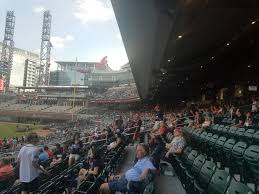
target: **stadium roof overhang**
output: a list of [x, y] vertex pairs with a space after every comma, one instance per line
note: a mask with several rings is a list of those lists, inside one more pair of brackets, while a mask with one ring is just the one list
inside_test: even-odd
[[243, 81], [253, 85], [258, 84], [258, 78], [259, 68], [258, 64], [259, 58], [259, 2], [255, 0], [188, 0], [118, 0], [112, 0], [114, 10], [129, 60], [139, 93], [142, 99], [160, 99], [166, 101], [183, 99], [199, 95], [205, 90], [209, 88], [218, 88], [239, 81]]

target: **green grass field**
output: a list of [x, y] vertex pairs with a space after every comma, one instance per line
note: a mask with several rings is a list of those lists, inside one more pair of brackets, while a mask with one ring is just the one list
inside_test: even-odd
[[35, 126], [32, 124], [26, 124], [16, 123], [0, 122], [0, 138], [11, 137], [19, 137], [27, 134], [31, 132], [32, 131], [26, 132], [16, 132], [16, 126], [19, 125], [19, 127], [24, 128], [26, 128], [28, 126], [31, 128], [33, 128], [33, 130], [40, 129], [45, 126], [43, 125], [35, 125]]

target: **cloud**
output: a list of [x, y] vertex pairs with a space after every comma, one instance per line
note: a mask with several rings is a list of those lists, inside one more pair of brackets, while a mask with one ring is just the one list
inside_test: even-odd
[[124, 47], [120, 47], [116, 48], [110, 49], [106, 51], [101, 51], [102, 53], [98, 52], [100, 51], [91, 54], [86, 60], [89, 61], [94, 61], [98, 62], [105, 56], [109, 57], [107, 59], [109, 67], [110, 67], [114, 70], [118, 70], [129, 61], [125, 50]]
[[107, 3], [102, 2], [99, 0], [76, 0], [76, 12], [74, 12], [74, 16], [84, 24], [88, 23], [89, 22], [105, 22], [110, 21], [115, 19], [112, 7], [111, 6], [110, 1], [106, 1]]
[[40, 7], [34, 7], [33, 10], [34, 13], [38, 13], [43, 12], [45, 8], [42, 6], [38, 6]]
[[70, 35], [66, 35], [65, 39], [66, 41], [70, 41], [74, 40], [74, 37]]
[[55, 48], [64, 48], [66, 43], [70, 41], [74, 40], [74, 37], [70, 35], [66, 35], [65, 37], [56, 36], [52, 36], [51, 39], [52, 46]]

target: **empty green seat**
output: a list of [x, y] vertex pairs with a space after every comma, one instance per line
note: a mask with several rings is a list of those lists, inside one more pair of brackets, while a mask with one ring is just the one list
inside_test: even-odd
[[237, 142], [234, 146], [232, 150], [233, 163], [232, 163], [233, 165], [231, 166], [233, 171], [237, 171], [239, 174], [240, 172], [241, 180], [244, 178], [244, 160], [243, 156], [245, 152], [245, 151], [247, 148], [247, 143], [242, 141], [238, 141], [240, 142]]
[[246, 131], [245, 128], [238, 128], [236, 131], [235, 136], [240, 139], [242, 139], [245, 132]]
[[227, 135], [227, 134], [229, 130], [229, 126], [224, 126], [226, 127], [222, 128], [222, 133], [223, 135]]
[[250, 176], [256, 181], [254, 182], [257, 189], [259, 182], [259, 146], [257, 145], [250, 145], [245, 151], [244, 156], [243, 156], [248, 168], [246, 173], [248, 174], [245, 176]]
[[222, 161], [226, 167], [227, 166], [228, 166], [232, 164], [231, 161], [231, 153], [234, 146], [236, 142], [236, 140], [234, 139], [229, 139], [224, 143], [223, 148], [224, 158], [226, 158]]
[[259, 130], [258, 130], [254, 133], [253, 138], [253, 144], [259, 144]]
[[224, 194], [230, 182], [231, 178], [230, 174], [224, 170], [217, 169], [212, 177], [208, 187], [208, 194]]
[[244, 184], [240, 182], [237, 182], [233, 177], [225, 193], [226, 194], [252, 194], [254, 193], [251, 188]]
[[220, 136], [222, 137], [219, 137], [214, 146], [213, 159], [214, 157], [215, 161], [219, 161], [223, 160], [223, 154], [222, 156], [223, 152], [223, 146], [227, 139], [225, 136]]
[[206, 193], [207, 187], [210, 181], [212, 176], [214, 173], [216, 169], [216, 164], [214, 162], [206, 160], [201, 169], [199, 174], [197, 178], [195, 178], [194, 185], [195, 193]]
[[255, 132], [255, 129], [248, 129], [244, 132], [243, 136], [245, 141], [249, 144], [251, 144], [253, 140], [253, 136]]
[[233, 126], [231, 127], [230, 128], [228, 132], [229, 135], [235, 137], [237, 129], [237, 127]]

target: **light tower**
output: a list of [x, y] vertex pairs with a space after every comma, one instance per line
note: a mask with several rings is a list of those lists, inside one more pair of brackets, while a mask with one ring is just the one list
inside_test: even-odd
[[10, 81], [10, 77], [13, 61], [14, 42], [13, 40], [14, 34], [15, 20], [14, 11], [7, 11], [5, 27], [4, 39], [3, 42], [1, 58], [0, 65], [0, 74], [2, 79], [4, 79], [5, 85], [5, 90], [7, 90], [9, 89]]
[[49, 85], [49, 74], [50, 62], [51, 46], [52, 46], [50, 41], [51, 23], [51, 17], [50, 11], [44, 11], [43, 22], [42, 35], [41, 42], [40, 61], [39, 77], [37, 86], [44, 85]]

